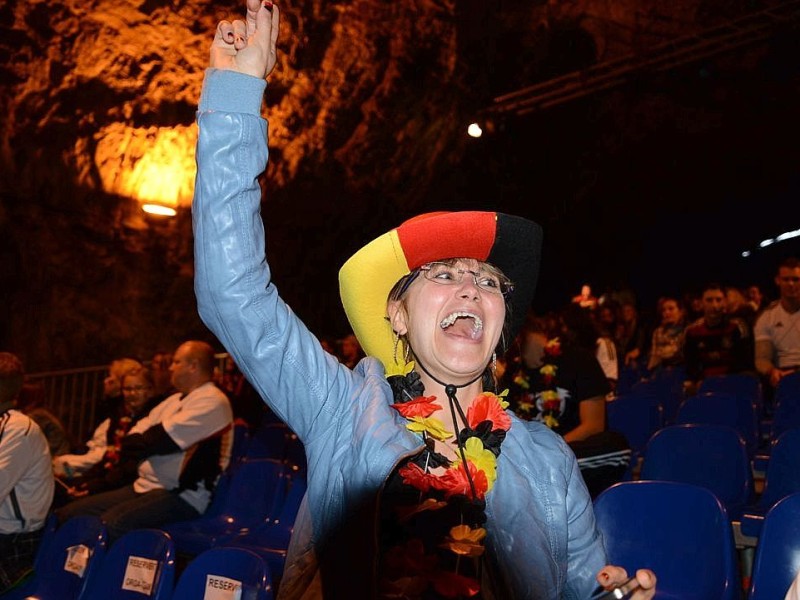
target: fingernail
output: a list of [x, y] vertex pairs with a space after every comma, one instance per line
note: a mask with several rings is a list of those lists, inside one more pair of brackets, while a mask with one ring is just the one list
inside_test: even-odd
[[263, 6], [266, 10], [271, 11], [273, 7], [273, 3], [272, 2], [268, 0], [264, 0], [262, 3]]

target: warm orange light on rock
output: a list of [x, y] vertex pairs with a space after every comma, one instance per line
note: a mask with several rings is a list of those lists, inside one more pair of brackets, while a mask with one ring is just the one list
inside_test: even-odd
[[[191, 205], [196, 168], [194, 153], [196, 130], [190, 126], [135, 128], [119, 122], [106, 127], [99, 135], [95, 159], [104, 190], [110, 193], [131, 198], [141, 202], [145, 211], [153, 213], [145, 205], [155, 206], [167, 209]], [[154, 214], [166, 214], [162, 211]]]

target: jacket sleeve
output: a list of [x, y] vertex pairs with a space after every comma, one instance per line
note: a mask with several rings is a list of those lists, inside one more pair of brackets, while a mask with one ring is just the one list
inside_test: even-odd
[[257, 178], [265, 169], [267, 158], [267, 123], [259, 115], [265, 81], [233, 72], [208, 69], [197, 117], [199, 133], [196, 157], [198, 168], [193, 205], [193, 222], [195, 242], [195, 289], [200, 317], [231, 354], [239, 367], [274, 412], [306, 442], [314, 435], [314, 428], [328, 427], [346, 396], [352, 373], [322, 349], [317, 340], [282, 300], [272, 280], [265, 256], [265, 231], [260, 214], [261, 190]]

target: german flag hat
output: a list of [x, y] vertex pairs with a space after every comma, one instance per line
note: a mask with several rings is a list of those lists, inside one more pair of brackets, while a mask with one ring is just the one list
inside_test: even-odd
[[387, 298], [394, 285], [414, 269], [431, 262], [453, 258], [472, 258], [498, 267], [515, 285], [506, 303], [510, 311], [510, 333], [512, 337], [519, 331], [532, 301], [538, 276], [541, 252], [542, 230], [538, 224], [523, 218], [495, 212], [465, 211], [427, 213], [413, 218], [377, 238], [360, 249], [344, 264], [339, 273], [340, 296], [351, 326], [365, 353], [381, 360], [389, 373], [398, 371], [394, 356], [394, 335], [386, 316]]

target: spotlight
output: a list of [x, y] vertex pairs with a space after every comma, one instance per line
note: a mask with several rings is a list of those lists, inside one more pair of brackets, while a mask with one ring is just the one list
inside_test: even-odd
[[176, 216], [177, 212], [174, 207], [167, 206], [160, 204], [150, 203], [146, 203], [142, 205], [142, 209], [145, 213], [161, 216], [172, 217]]

